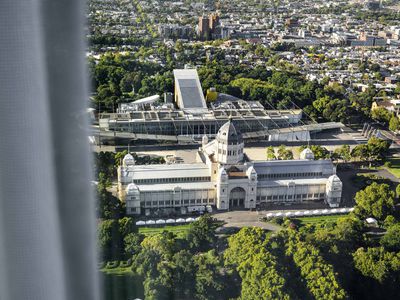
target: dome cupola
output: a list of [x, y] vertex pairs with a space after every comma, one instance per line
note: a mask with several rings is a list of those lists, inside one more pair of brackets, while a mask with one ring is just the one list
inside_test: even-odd
[[222, 126], [219, 130], [217, 136], [217, 137], [218, 142], [227, 143], [225, 144], [231, 145], [235, 145], [243, 143], [243, 139], [241, 133], [237, 130], [232, 121], [233, 120], [230, 120]]
[[314, 155], [311, 149], [307, 148], [303, 150], [300, 154], [300, 159], [307, 160], [314, 160]]
[[236, 128], [233, 123], [231, 119], [219, 129], [216, 139], [217, 151], [217, 161], [222, 164], [235, 164], [243, 160], [243, 153], [244, 145], [242, 135]]
[[129, 153], [125, 155], [123, 159], [123, 166], [126, 167], [130, 165], [134, 165], [135, 164], [135, 160], [133, 156]]

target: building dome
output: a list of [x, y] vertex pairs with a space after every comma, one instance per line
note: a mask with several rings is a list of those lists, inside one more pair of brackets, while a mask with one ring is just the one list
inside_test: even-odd
[[232, 144], [239, 144], [243, 143], [243, 141], [242, 134], [237, 130], [236, 129], [232, 121], [230, 120], [222, 126], [219, 130], [217, 136], [217, 141], [223, 143], [231, 145]]
[[303, 150], [300, 154], [300, 159], [313, 160], [314, 160], [314, 155], [312, 151], [310, 150], [312, 149], [307, 148]]
[[132, 183], [128, 185], [126, 189], [126, 194], [128, 195], [132, 195], [139, 192], [139, 189], [136, 184]]
[[124, 166], [133, 165], [135, 164], [135, 160], [133, 156], [129, 153], [125, 155], [123, 159], [123, 164]]
[[339, 184], [340, 183], [341, 185], [341, 181], [340, 178], [336, 175], [331, 175], [328, 179], [328, 181], [331, 185], [337, 183], [335, 184]]

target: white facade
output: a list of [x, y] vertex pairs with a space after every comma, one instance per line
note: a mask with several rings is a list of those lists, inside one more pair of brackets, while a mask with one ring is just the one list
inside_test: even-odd
[[294, 203], [310, 201], [324, 201], [332, 207], [339, 207], [342, 189], [342, 184], [339, 178], [335, 174], [335, 168], [330, 160], [314, 160], [314, 155], [310, 149], [305, 149], [297, 160], [249, 161], [244, 154], [244, 146], [242, 136], [236, 129], [233, 123], [229, 121], [221, 127], [215, 140], [209, 141], [205, 137], [198, 153], [199, 162], [194, 164], [150, 165], [135, 165], [132, 155], [126, 155], [119, 170], [119, 187], [125, 199], [128, 214], [152, 213], [161, 210], [165, 212], [189, 211], [210, 205], [214, 206], [219, 210], [242, 209], [251, 209], [264, 206], [269, 203]]

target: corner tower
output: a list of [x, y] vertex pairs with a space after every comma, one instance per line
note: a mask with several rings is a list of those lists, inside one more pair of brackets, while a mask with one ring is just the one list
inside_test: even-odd
[[222, 164], [236, 164], [243, 160], [243, 152], [244, 144], [243, 140], [242, 135], [235, 127], [231, 119], [220, 128], [216, 137], [217, 147], [217, 161]]

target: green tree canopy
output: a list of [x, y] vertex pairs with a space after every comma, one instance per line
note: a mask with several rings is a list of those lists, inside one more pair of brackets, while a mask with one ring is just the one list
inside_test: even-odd
[[276, 158], [275, 152], [273, 147], [272, 146], [268, 146], [270, 147], [267, 147], [266, 152], [267, 160], [275, 160]]
[[400, 260], [400, 253], [390, 252], [385, 251], [384, 247], [365, 248], [359, 248], [353, 255], [354, 262], [355, 266], [364, 276], [372, 278], [382, 283], [383, 282], [390, 279], [394, 280], [393, 284], [399, 284]]
[[396, 252], [400, 252], [400, 224], [398, 223], [391, 226], [387, 229], [387, 233], [383, 236], [381, 240], [381, 244], [386, 250]]
[[285, 145], [280, 145], [278, 149], [278, 158], [282, 160], [289, 160], [293, 159], [293, 152], [289, 149], [287, 149]]
[[375, 217], [378, 221], [383, 222], [387, 216], [393, 214], [395, 207], [395, 193], [390, 189], [389, 185], [385, 184], [378, 184], [374, 182], [363, 190], [356, 193], [355, 200], [356, 204], [354, 212], [356, 215], [362, 219], [369, 217]]
[[217, 222], [214, 218], [207, 214], [201, 217], [198, 221], [192, 223], [187, 233], [186, 238], [190, 248], [195, 252], [202, 252], [210, 250], [214, 245], [216, 241], [215, 230], [219, 226]]

